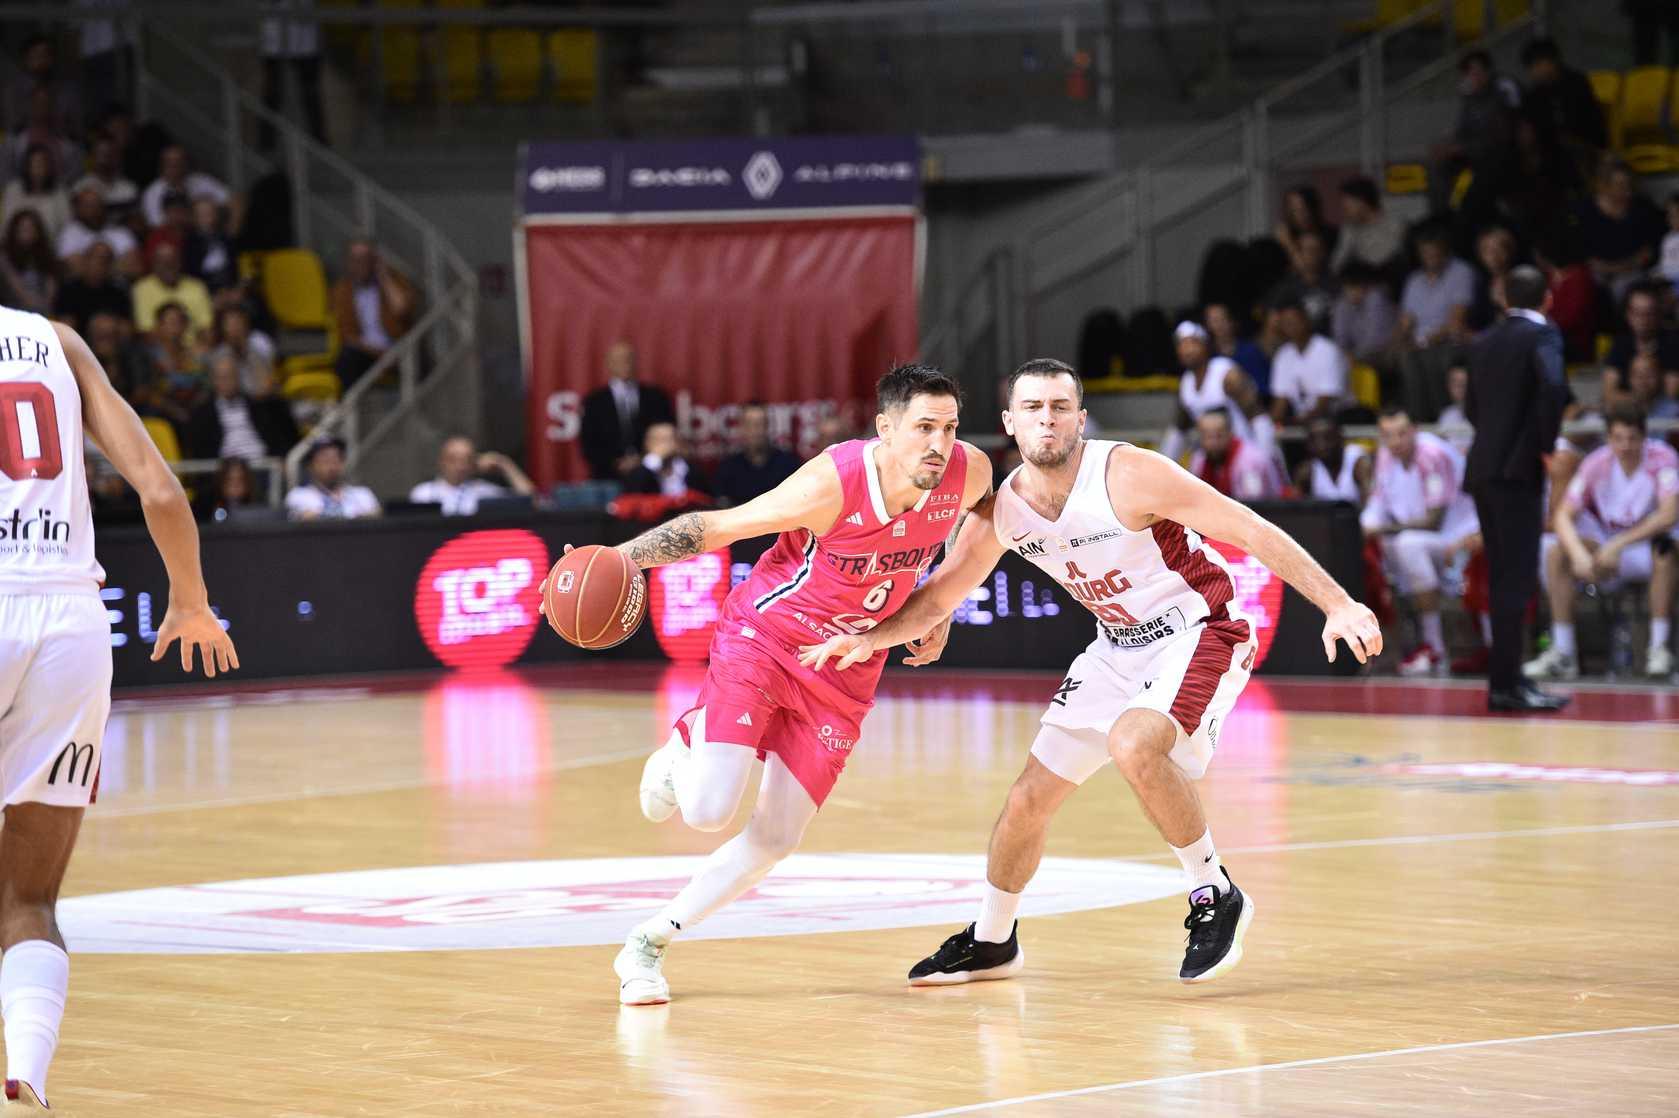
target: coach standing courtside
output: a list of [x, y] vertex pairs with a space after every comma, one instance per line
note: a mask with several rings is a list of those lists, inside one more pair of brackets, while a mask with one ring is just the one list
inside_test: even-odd
[[1567, 396], [1561, 333], [1544, 314], [1551, 306], [1546, 279], [1536, 268], [1524, 266], [1509, 271], [1504, 282], [1505, 317], [1471, 350], [1464, 414], [1476, 431], [1467, 462], [1465, 485], [1474, 498], [1485, 543], [1491, 583], [1492, 644], [1489, 677], [1489, 711], [1560, 711], [1569, 700], [1541, 691], [1521, 675], [1524, 614], [1536, 591], [1542, 521], [1543, 458], [1556, 441]]

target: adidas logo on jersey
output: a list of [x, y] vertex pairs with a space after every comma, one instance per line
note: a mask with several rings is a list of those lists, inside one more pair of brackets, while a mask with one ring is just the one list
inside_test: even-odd
[[860, 527], [864, 526], [860, 510], [845, 518], [847, 523]]
[[737, 724], [749, 727], [753, 725], [749, 712], [743, 714], [736, 720]]

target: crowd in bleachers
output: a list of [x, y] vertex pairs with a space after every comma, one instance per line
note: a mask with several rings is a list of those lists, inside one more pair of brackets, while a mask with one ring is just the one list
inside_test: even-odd
[[[1473, 434], [1463, 413], [1469, 347], [1505, 314], [1504, 286], [1515, 270], [1534, 266], [1549, 288], [1548, 315], [1561, 334], [1572, 385], [1569, 419], [1607, 418], [1560, 440], [1551, 457], [1549, 522], [1562, 542], [1547, 567], [1554, 618], [1548, 651], [1529, 666], [1538, 676], [1578, 673], [1572, 616], [1564, 609], [1577, 578], [1609, 593], [1628, 583], [1647, 583], [1650, 619], [1646, 671], [1661, 678], [1673, 671], [1669, 626], [1679, 485], [1663, 435], [1646, 438], [1649, 421], [1679, 418], [1679, 193], [1666, 200], [1666, 216], [1622, 158], [1591, 79], [1566, 65], [1555, 42], [1538, 38], [1523, 50], [1524, 82], [1499, 74], [1487, 53], [1470, 51], [1460, 63], [1460, 108], [1453, 132], [1434, 147], [1426, 170], [1428, 214], [1409, 226], [1388, 211], [1381, 186], [1359, 175], [1340, 182], [1333, 210], [1310, 183], [1287, 190], [1273, 234], [1249, 242], [1219, 241], [1204, 256], [1197, 305], [1182, 310], [1173, 336], [1160, 312], [1145, 308], [1126, 323], [1112, 310], [1090, 317], [1081, 355], [1086, 376], [1177, 373], [1178, 413], [1160, 446], [1217, 487], [1244, 500], [1296, 496], [1354, 500], [1362, 508], [1374, 598], [1409, 606], [1417, 635], [1400, 669], [1417, 675], [1443, 670], [1449, 660], [1441, 616], [1442, 591], [1461, 592], [1474, 629], [1486, 633], [1486, 596], [1473, 503], [1462, 490], [1464, 455]], [[1341, 437], [1340, 424], [1379, 419], [1374, 458]], [[1606, 521], [1607, 489], [1594, 500], [1573, 481], [1583, 462], [1620, 503]], [[1486, 660], [1472, 635], [1454, 668], [1475, 672]], [[1305, 441], [1278, 435], [1304, 422]]]

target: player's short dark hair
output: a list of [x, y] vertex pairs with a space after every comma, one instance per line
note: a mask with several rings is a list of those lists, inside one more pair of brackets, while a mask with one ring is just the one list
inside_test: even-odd
[[1382, 272], [1373, 265], [1358, 258], [1352, 258], [1344, 265], [1338, 277], [1342, 285], [1374, 286], [1383, 282], [1385, 278]]
[[1544, 301], [1550, 286], [1546, 277], [1538, 268], [1528, 265], [1520, 265], [1510, 270], [1504, 278], [1504, 300], [1507, 307], [1513, 309], [1538, 309]]
[[896, 366], [877, 382], [877, 404], [879, 412], [889, 415], [899, 415], [917, 395], [950, 396], [960, 405], [962, 401], [961, 387], [953, 378], [934, 366], [912, 363]]
[[1420, 224], [1416, 229], [1413, 235], [1415, 245], [1420, 248], [1423, 244], [1433, 244], [1443, 246], [1450, 250], [1452, 242], [1452, 236], [1450, 228], [1442, 221], [1429, 220]]
[[1539, 61], [1560, 62], [1561, 58], [1559, 48], [1554, 40], [1546, 35], [1530, 39], [1523, 47], [1520, 54], [1520, 62], [1525, 68]]
[[1375, 182], [1367, 176], [1353, 176], [1342, 181], [1339, 188], [1341, 194], [1355, 199], [1364, 203], [1372, 208], [1379, 209], [1381, 205], [1380, 193]]
[[1618, 425], [1631, 427], [1643, 434], [1647, 434], [1647, 416], [1643, 408], [1635, 403], [1621, 402], [1610, 408], [1605, 416], [1608, 428]]
[[1082, 380], [1076, 370], [1066, 363], [1056, 359], [1046, 358], [1039, 358], [1026, 361], [1010, 373], [1007, 380], [1007, 395], [1011, 402], [1018, 379], [1029, 376], [1053, 377], [1063, 375], [1071, 377], [1074, 384], [1077, 401], [1082, 408], [1083, 398], [1083, 389]]
[[1379, 411], [1379, 419], [1389, 419], [1403, 417], [1409, 421], [1411, 417], [1404, 406], [1397, 404], [1387, 404]]

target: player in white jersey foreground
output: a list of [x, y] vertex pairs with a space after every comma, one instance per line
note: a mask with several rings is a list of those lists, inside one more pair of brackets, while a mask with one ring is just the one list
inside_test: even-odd
[[170, 580], [168, 606], [151, 658], [156, 661], [179, 639], [183, 669], [191, 672], [196, 651], [209, 677], [239, 666], [234, 647], [210, 608], [200, 568], [196, 524], [181, 486], [126, 402], [117, 394], [97, 360], [75, 331], [33, 314], [0, 307], [0, 502], [0, 677], [0, 781], [4, 794], [4, 821], [0, 836], [0, 995], [7, 1063], [4, 1107], [45, 1110], [47, 1070], [57, 1044], [68, 983], [69, 961], [56, 921], [56, 900], [86, 807], [96, 791], [112, 673], [110, 624], [98, 591], [104, 575], [95, 558], [92, 521], [83, 460], [83, 428], [137, 492]]
[[1222, 868], [1195, 784], [1214, 753], [1219, 729], [1247, 680], [1257, 643], [1251, 624], [1233, 608], [1234, 584], [1222, 559], [1201, 537], [1215, 538], [1242, 547], [1326, 613], [1323, 644], [1331, 662], [1342, 639], [1361, 662], [1381, 651], [1382, 637], [1373, 613], [1353, 599], [1291, 538], [1254, 512], [1222, 495], [1163, 456], [1131, 445], [1083, 439], [1082, 385], [1071, 368], [1057, 360], [1031, 360], [1012, 373], [1004, 425], [1019, 447], [1024, 463], [973, 510], [946, 562], [898, 613], [866, 633], [836, 637], [802, 649], [805, 662], [816, 669], [831, 659], [842, 669], [918, 635], [953, 611], [990, 573], [1006, 549], [1013, 549], [1049, 573], [1098, 617], [1097, 637], [1074, 661], [1045, 715], [1024, 770], [1012, 788], [990, 838], [986, 892], [978, 919], [909, 971], [911, 985], [934, 985], [1010, 977], [1023, 966], [1015, 916], [1023, 892], [1040, 862], [1052, 816], [1073, 790], [1111, 760], [1120, 768], [1146, 812], [1193, 880], [1182, 980], [1206, 982], [1236, 964], [1254, 907]]

